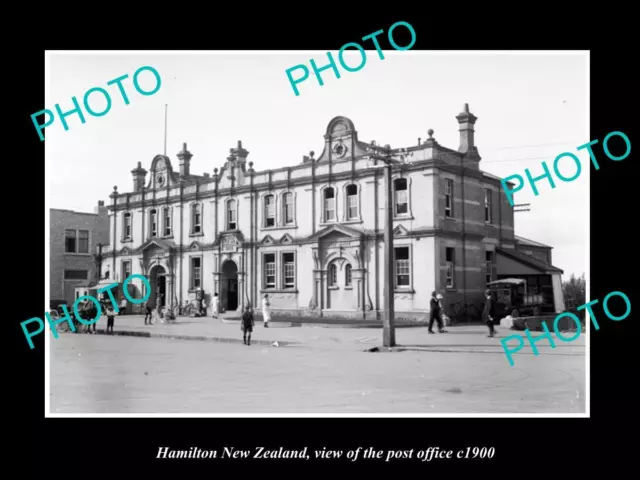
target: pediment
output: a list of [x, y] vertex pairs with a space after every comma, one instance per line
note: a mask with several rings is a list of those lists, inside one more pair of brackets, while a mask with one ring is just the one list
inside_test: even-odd
[[354, 229], [339, 225], [332, 225], [324, 229], [309, 237], [309, 240], [322, 241], [348, 240], [355, 240], [361, 238], [362, 233]]
[[273, 245], [275, 242], [273, 238], [269, 235], [268, 235], [264, 237], [261, 243], [264, 245]]
[[201, 250], [202, 248], [201, 244], [199, 242], [195, 241], [194, 241], [189, 245], [188, 249], [191, 250]]
[[280, 243], [285, 244], [291, 244], [293, 241], [292, 237], [288, 234], [286, 234], [280, 239]]
[[121, 254], [124, 255], [129, 255], [130, 253], [130, 251], [128, 247], [124, 247], [123, 249], [122, 247]]
[[156, 250], [166, 252], [171, 252], [171, 245], [164, 241], [159, 239], [150, 239], [142, 245], [138, 250], [147, 253], [150, 251], [154, 251]]
[[408, 234], [408, 230], [403, 226], [401, 225], [399, 225], [394, 228], [393, 233], [394, 236], [403, 236]]

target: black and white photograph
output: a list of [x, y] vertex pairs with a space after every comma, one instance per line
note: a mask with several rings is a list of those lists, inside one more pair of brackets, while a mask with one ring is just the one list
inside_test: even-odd
[[[47, 51], [46, 58], [45, 126], [47, 290], [45, 341], [45, 416], [338, 417], [589, 417], [590, 406], [588, 333], [594, 329], [581, 306], [589, 301], [590, 174], [589, 141], [589, 51], [415, 51], [384, 48], [367, 50], [363, 68], [361, 52], [293, 51]], [[611, 154], [622, 155], [625, 142], [610, 140]], [[553, 163], [565, 151], [577, 156], [582, 168], [568, 156]], [[553, 322], [562, 311], [575, 314]]]

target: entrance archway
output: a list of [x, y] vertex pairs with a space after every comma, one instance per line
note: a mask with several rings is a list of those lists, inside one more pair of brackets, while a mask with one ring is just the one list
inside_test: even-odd
[[157, 305], [158, 294], [161, 294], [160, 301], [160, 307], [165, 307], [167, 299], [166, 296], [166, 271], [164, 267], [160, 265], [156, 265], [151, 270], [149, 277], [151, 288], [151, 292], [149, 300], [155, 309]]
[[231, 260], [226, 260], [222, 266], [222, 279], [220, 293], [221, 301], [225, 311], [235, 311], [238, 307], [238, 271], [236, 263]]

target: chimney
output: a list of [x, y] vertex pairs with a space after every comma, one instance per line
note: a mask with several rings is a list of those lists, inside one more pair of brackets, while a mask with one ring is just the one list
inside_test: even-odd
[[240, 139], [237, 144], [237, 148], [230, 149], [230, 154], [236, 158], [238, 167], [244, 172], [246, 171], [246, 160], [249, 153], [247, 150], [242, 147], [242, 142]]
[[470, 113], [468, 104], [464, 103], [464, 111], [458, 115], [456, 117], [460, 126], [459, 130], [460, 132], [460, 141], [459, 152], [464, 153], [470, 152], [475, 149], [474, 138], [474, 125], [477, 119], [477, 117]]
[[99, 200], [98, 203], [97, 207], [94, 207], [94, 213], [99, 215], [108, 213], [107, 212], [107, 209], [104, 204], [104, 202], [103, 200]]
[[134, 192], [140, 192], [144, 189], [145, 183], [145, 179], [147, 171], [143, 169], [140, 162], [138, 162], [137, 167], [130, 172], [133, 174], [133, 188]]
[[193, 155], [187, 150], [187, 146], [186, 141], [183, 145], [183, 150], [177, 154], [180, 162], [179, 164], [180, 168], [180, 177], [190, 176], [190, 160]]

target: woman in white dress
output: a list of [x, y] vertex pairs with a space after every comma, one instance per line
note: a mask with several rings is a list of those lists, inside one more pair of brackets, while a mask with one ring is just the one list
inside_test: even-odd
[[211, 308], [212, 306], [212, 317], [217, 318], [218, 318], [219, 306], [219, 302], [218, 295], [219, 294], [215, 293], [213, 298]]
[[270, 304], [269, 299], [267, 294], [265, 294], [263, 299], [262, 302], [262, 309], [264, 325], [265, 328], [268, 328], [268, 324], [271, 319]]

